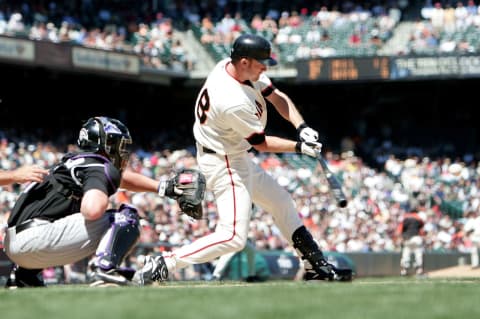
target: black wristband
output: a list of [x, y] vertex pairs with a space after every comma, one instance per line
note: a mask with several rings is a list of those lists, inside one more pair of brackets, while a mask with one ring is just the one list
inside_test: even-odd
[[296, 130], [297, 130], [297, 134], [300, 134], [300, 131], [303, 129], [308, 127], [304, 121], [303, 123], [302, 123], [298, 126]]
[[300, 141], [298, 141], [295, 146], [295, 149], [296, 153], [300, 154], [301, 152], [301, 146], [302, 142]]
[[165, 196], [172, 198], [176, 198], [178, 196], [175, 192], [174, 188], [175, 186], [175, 182], [172, 180], [168, 180], [166, 183]]

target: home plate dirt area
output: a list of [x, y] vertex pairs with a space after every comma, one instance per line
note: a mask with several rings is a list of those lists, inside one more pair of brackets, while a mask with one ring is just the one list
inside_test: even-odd
[[455, 266], [437, 270], [428, 272], [427, 276], [432, 278], [439, 277], [450, 277], [461, 278], [476, 277], [480, 277], [480, 267], [472, 269], [472, 267], [468, 265], [462, 265], [460, 266]]

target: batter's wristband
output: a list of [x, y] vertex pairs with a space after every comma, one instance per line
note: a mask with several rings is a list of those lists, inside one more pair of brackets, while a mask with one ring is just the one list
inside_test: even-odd
[[298, 134], [300, 134], [301, 130], [308, 127], [305, 122], [301, 123], [297, 128], [297, 130], [296, 128]]
[[167, 185], [166, 181], [160, 181], [157, 192], [161, 197], [165, 196], [166, 189]]
[[300, 154], [301, 152], [302, 154], [301, 150], [301, 146], [302, 142], [300, 141], [298, 141], [295, 146], [295, 149], [296, 153]]

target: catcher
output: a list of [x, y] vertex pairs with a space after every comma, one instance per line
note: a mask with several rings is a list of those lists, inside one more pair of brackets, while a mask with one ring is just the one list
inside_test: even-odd
[[201, 201], [204, 195], [205, 183], [204, 176], [194, 170], [185, 170], [175, 175], [172, 179], [160, 182], [127, 169], [132, 139], [127, 127], [117, 119], [100, 116], [88, 119], [81, 128], [77, 143], [82, 152], [66, 154], [61, 161], [52, 168], [42, 182], [31, 183], [19, 197], [10, 215], [4, 241], [4, 248], [7, 255], [15, 264], [6, 286], [10, 288], [21, 287], [45, 287], [41, 274], [42, 268], [71, 264], [90, 256], [96, 255], [92, 263], [95, 285], [104, 284], [126, 285], [130, 283], [135, 270], [120, 267], [123, 260], [135, 245], [140, 235], [139, 218], [135, 207], [122, 204], [118, 209], [107, 209], [109, 205], [109, 197], [117, 191], [119, 187], [138, 192], [158, 192], [160, 196], [174, 197], [185, 212], [198, 219], [202, 214]]

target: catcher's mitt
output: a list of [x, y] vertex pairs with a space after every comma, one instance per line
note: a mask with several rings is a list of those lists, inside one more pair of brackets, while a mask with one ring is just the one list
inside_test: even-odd
[[204, 197], [206, 185], [205, 177], [200, 171], [192, 169], [183, 169], [177, 173], [173, 179], [175, 193], [177, 194], [176, 199], [182, 211], [186, 214], [195, 219], [201, 219], [203, 216], [203, 212], [202, 201]]

